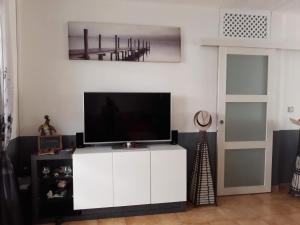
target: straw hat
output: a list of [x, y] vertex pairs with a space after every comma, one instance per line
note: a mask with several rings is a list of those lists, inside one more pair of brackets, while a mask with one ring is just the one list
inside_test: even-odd
[[204, 131], [208, 130], [211, 126], [212, 122], [212, 118], [209, 112], [207, 111], [203, 111], [201, 110], [197, 112], [194, 117], [194, 123], [197, 129], [201, 130], [199, 131]]

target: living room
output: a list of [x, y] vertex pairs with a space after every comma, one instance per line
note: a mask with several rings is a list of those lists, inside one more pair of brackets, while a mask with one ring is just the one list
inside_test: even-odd
[[[300, 205], [295, 195], [288, 195], [295, 172], [295, 164], [298, 153], [298, 127], [297, 122], [300, 117], [299, 88], [300, 55], [299, 32], [300, 4], [295, 0], [270, 0], [266, 1], [220, 0], [211, 1], [199, 0], [139, 0], [63, 0], [59, 1], [43, 0], [1, 0], [1, 103], [6, 102], [0, 111], [6, 124], [12, 121], [11, 125], [5, 127], [3, 147], [13, 166], [14, 177], [18, 179], [16, 192], [20, 197], [19, 206], [24, 224], [56, 222], [66, 224], [129, 224], [133, 223], [198, 224], [298, 224]], [[174, 166], [174, 177], [184, 170], [185, 177], [179, 179], [186, 197], [174, 202], [152, 204], [118, 204], [119, 211], [113, 207], [89, 207], [88, 217], [82, 213], [69, 219], [53, 212], [50, 220], [43, 215], [34, 217], [35, 209], [41, 207], [34, 204], [32, 194], [36, 180], [32, 180], [34, 172], [43, 177], [42, 170], [50, 167], [50, 176], [55, 168], [37, 163], [33, 172], [32, 157], [63, 157], [59, 154], [38, 156], [40, 135], [39, 128], [44, 122], [44, 115], [48, 115], [63, 150], [76, 148], [74, 154], [62, 160], [69, 163], [81, 154], [88, 154], [90, 148], [78, 148], [78, 139], [99, 149], [95, 153], [103, 153], [108, 145], [138, 141], [147, 144], [151, 160], [152, 145], [169, 143], [175, 140], [176, 146], [186, 153], [181, 168]], [[87, 118], [84, 103], [84, 93], [123, 93], [119, 97], [125, 105], [124, 94], [134, 93], [170, 94], [169, 99], [167, 136], [146, 139], [134, 137], [127, 140], [120, 138], [100, 139], [104, 137], [98, 134], [98, 139], [89, 141], [85, 124]], [[192, 176], [194, 172], [197, 147], [203, 131], [207, 132], [206, 138], [217, 206], [193, 207], [190, 196]], [[174, 32], [178, 41], [176, 49], [162, 58], [156, 52], [155, 42], [127, 36], [121, 33], [125, 30], [132, 35], [132, 30], [142, 30], [144, 35], [157, 33], [160, 38], [170, 37], [164, 33]], [[195, 114], [200, 111], [209, 113], [211, 121], [206, 130], [195, 126]], [[73, 57], [72, 37], [80, 39], [81, 53]], [[231, 150], [249, 149], [243, 156]], [[1, 209], [1, 216], [10, 212], [5, 204]], [[173, 161], [164, 159], [175, 155], [157, 157], [164, 163]], [[77, 172], [72, 162], [73, 179], [83, 171]], [[19, 188], [23, 181], [27, 189], [21, 194]], [[17, 224], [8, 219], [3, 221], [4, 225]], [[122, 186], [119, 190], [125, 190], [125, 196], [132, 192]], [[127, 152], [120, 150], [110, 150], [113, 162], [115, 151]], [[96, 52], [89, 52], [88, 46], [97, 48]], [[78, 29], [80, 34], [72, 35], [73, 28]], [[150, 174], [146, 184], [152, 188]], [[0, 182], [0, 190], [4, 193], [5, 185]], [[94, 30], [102, 34], [101, 38], [93, 34]], [[159, 171], [168, 171], [166, 163]], [[245, 175], [238, 174], [238, 165]], [[66, 169], [70, 164], [58, 164]], [[143, 152], [130, 146], [131, 151]], [[237, 138], [230, 141], [230, 134]], [[81, 187], [77, 189], [74, 185], [74, 190], [86, 190]], [[110, 34], [110, 43], [105, 34]], [[164, 177], [157, 183], [162, 184]], [[167, 120], [160, 120], [159, 125]], [[24, 205], [28, 206], [24, 213]]]

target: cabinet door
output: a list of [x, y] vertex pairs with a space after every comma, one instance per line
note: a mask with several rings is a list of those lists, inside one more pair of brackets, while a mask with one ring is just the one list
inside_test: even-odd
[[186, 190], [187, 186], [186, 173], [187, 173], [186, 166], [186, 150], [156, 150], [151, 152], [151, 203], [153, 204], [157, 203], [178, 202], [186, 201]]
[[97, 153], [93, 154], [73, 154], [73, 171], [74, 193], [73, 191], [74, 199], [74, 209], [87, 209], [96, 208], [113, 207], [113, 192], [112, 153]]
[[124, 151], [126, 152], [114, 152], [113, 155], [114, 186], [114, 206], [124, 206], [133, 205], [150, 204], [150, 151], [142, 151], [130, 152]]

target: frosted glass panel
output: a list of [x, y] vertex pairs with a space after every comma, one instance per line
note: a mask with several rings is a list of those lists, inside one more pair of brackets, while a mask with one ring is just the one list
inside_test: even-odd
[[227, 55], [227, 73], [226, 90], [226, 94], [235, 95], [266, 95], [267, 93], [268, 56], [252, 55]]
[[233, 102], [235, 103], [229, 102], [231, 103], [226, 103], [225, 132], [225, 141], [265, 141], [266, 135], [266, 103], [249, 103]]
[[226, 149], [225, 152], [225, 163], [224, 186], [227, 187], [232, 187], [251, 186], [264, 185], [264, 179], [265, 157], [265, 149]]

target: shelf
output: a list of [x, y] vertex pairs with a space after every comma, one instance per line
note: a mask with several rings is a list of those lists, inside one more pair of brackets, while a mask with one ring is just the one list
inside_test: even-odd
[[40, 206], [39, 213], [39, 219], [46, 218], [52, 218], [52, 217], [56, 218], [62, 216], [62, 217], [75, 215], [76, 213], [73, 209], [73, 198], [60, 198], [52, 199], [50, 200], [46, 198], [42, 198], [41, 200], [40, 198], [39, 208]]
[[68, 152], [62, 152], [64, 153], [60, 153], [51, 155], [38, 155], [36, 154], [31, 156], [33, 160], [34, 159], [38, 161], [43, 160], [49, 161], [54, 160], [72, 160], [72, 153]]
[[47, 198], [40, 198], [40, 201], [50, 203], [58, 203], [67, 201], [71, 201], [72, 200], [73, 202], [73, 197], [69, 196], [65, 196], [67, 197], [55, 198], [49, 198], [51, 199]]
[[287, 40], [282, 41], [264, 40], [251, 40], [231, 39], [207, 38], [202, 38], [200, 42], [200, 45], [204, 46], [217, 47], [236, 47], [257, 48], [269, 49], [290, 50], [300, 50], [300, 43], [299, 41]]
[[66, 177], [64, 176], [59, 176], [57, 177], [39, 177], [39, 180], [43, 181], [47, 181], [60, 180], [72, 180], [73, 178], [73, 176]]
[[[70, 216], [74, 215], [73, 204], [73, 174], [71, 173], [72, 176], [68, 176], [66, 177], [64, 173], [58, 173], [61, 174], [57, 177], [54, 177], [54, 173], [61, 167], [67, 166], [73, 168], [72, 155], [69, 151], [53, 155], [38, 155], [36, 154], [31, 156], [32, 182], [32, 190], [33, 212], [33, 222], [38, 224], [38, 221], [46, 220], [48, 218], [53, 218]], [[57, 183], [60, 180], [64, 180], [67, 184], [66, 188], [67, 192], [65, 196], [60, 198], [54, 198], [48, 199], [47, 194], [51, 189], [54, 193], [57, 188]], [[43, 167], [47, 167], [51, 170], [47, 177], [44, 177], [43, 171]]]

